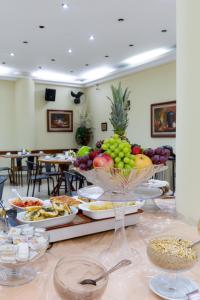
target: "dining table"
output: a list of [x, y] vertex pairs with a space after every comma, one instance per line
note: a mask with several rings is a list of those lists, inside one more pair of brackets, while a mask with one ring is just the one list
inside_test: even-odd
[[0, 157], [8, 159], [12, 160], [11, 161], [10, 165], [11, 167], [11, 182], [13, 185], [17, 185], [18, 184], [17, 179], [17, 173], [18, 169], [16, 161], [19, 157], [19, 159], [21, 158], [22, 159], [30, 157], [36, 157], [37, 159], [42, 156], [47, 155], [43, 152], [35, 153], [31, 153], [32, 152], [28, 153], [17, 153], [15, 154], [9, 153], [2, 155], [0, 155]]
[[[145, 212], [140, 215], [139, 223], [133, 226], [129, 226], [126, 230], [128, 241], [131, 247], [137, 250], [138, 258], [134, 259], [131, 265], [112, 274], [109, 277], [108, 285], [101, 299], [102, 300], [157, 300], [162, 299], [150, 290], [149, 283], [153, 277], [161, 273], [161, 270], [159, 269], [150, 262], [146, 253], [148, 240], [158, 235], [169, 235], [189, 236], [191, 240], [196, 240], [200, 237], [195, 223], [190, 223], [176, 212], [175, 203], [175, 199], [156, 199], [161, 210], [154, 212]], [[34, 263], [37, 271], [37, 277], [31, 282], [25, 285], [11, 288], [0, 286], [0, 299], [3, 300], [11, 299], [16, 300], [25, 300], [29, 299], [38, 300], [61, 300], [54, 286], [54, 270], [57, 263], [62, 257], [69, 257], [72, 255], [91, 257], [99, 261], [101, 260], [101, 255], [112, 241], [113, 231], [109, 231], [88, 236], [76, 238], [55, 243], [52, 246], [41, 259]], [[188, 277], [195, 281], [200, 288], [200, 267], [198, 262], [197, 265], [183, 275]]]
[[48, 164], [57, 165], [60, 172], [60, 175], [57, 181], [57, 183], [53, 189], [51, 193], [53, 195], [58, 195], [63, 181], [64, 175], [64, 171], [68, 171], [70, 166], [73, 162], [73, 159], [63, 156], [44, 156], [39, 158], [38, 157], [38, 162], [40, 165], [44, 164]]

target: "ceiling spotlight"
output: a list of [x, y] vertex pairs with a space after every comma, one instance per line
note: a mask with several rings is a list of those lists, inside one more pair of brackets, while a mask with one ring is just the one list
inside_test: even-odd
[[129, 44], [129, 47], [133, 47], [135, 45], [133, 44]]
[[162, 29], [161, 31], [162, 33], [166, 33], [167, 31], [167, 29]]
[[86, 67], [90, 65], [88, 63], [84, 65], [86, 66]]
[[95, 39], [93, 35], [92, 34], [89, 38], [90, 40], [94, 40]]
[[105, 58], [109, 58], [109, 55], [105, 55]]
[[62, 5], [63, 9], [67, 9], [68, 7], [67, 3], [63, 2]]
[[73, 73], [75, 71], [71, 70], [70, 73]]
[[70, 49], [69, 48], [68, 53], [72, 53], [72, 49]]
[[28, 44], [28, 41], [23, 41], [23, 44]]
[[118, 21], [120, 22], [124, 22], [124, 18], [119, 18]]
[[50, 60], [53, 62], [55, 62], [55, 59], [53, 58]]
[[44, 25], [40, 25], [38, 26], [40, 29], [44, 29], [46, 27]]
[[7, 64], [5, 63], [7, 62], [2, 62], [3, 65]]
[[42, 66], [38, 66], [38, 69], [42, 69]]
[[10, 53], [10, 56], [14, 57], [16, 55], [14, 53]]

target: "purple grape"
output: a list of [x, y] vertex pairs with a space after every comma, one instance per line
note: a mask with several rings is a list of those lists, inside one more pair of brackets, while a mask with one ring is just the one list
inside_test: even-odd
[[159, 164], [160, 158], [160, 156], [158, 155], [154, 155], [151, 159], [154, 165], [155, 164]]
[[154, 156], [155, 152], [153, 149], [149, 148], [145, 150], [144, 153], [146, 155], [151, 158], [152, 157]]
[[155, 149], [155, 154], [158, 155], [162, 155], [162, 152], [163, 148], [159, 147]]
[[89, 159], [90, 159], [89, 155], [85, 155], [84, 157], [83, 155], [81, 162], [84, 164], [86, 164]]
[[90, 169], [92, 168], [93, 162], [92, 160], [88, 160], [87, 163], [87, 168]]
[[87, 165], [82, 163], [79, 165], [79, 168], [82, 170], [87, 170]]
[[74, 162], [74, 166], [76, 167], [79, 167], [80, 163], [78, 159]]
[[167, 160], [166, 156], [160, 156], [159, 161], [161, 164], [165, 164]]
[[168, 158], [167, 159], [169, 158], [170, 154], [170, 150], [165, 148], [165, 150], [164, 148], [165, 152], [164, 156]]

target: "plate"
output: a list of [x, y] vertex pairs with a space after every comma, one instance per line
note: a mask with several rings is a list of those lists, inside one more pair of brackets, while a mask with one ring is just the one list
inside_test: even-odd
[[134, 192], [135, 200], [140, 200], [140, 201], [151, 199], [159, 198], [163, 193], [161, 189], [157, 188], [147, 187], [140, 186], [136, 188]]
[[167, 181], [158, 180], [154, 179], [150, 179], [147, 183], [143, 183], [142, 186], [146, 187], [159, 188], [163, 188], [170, 185], [169, 184]]
[[167, 288], [167, 283], [170, 281], [167, 281], [166, 276], [162, 275], [158, 275], [152, 279], [151, 280], [149, 284], [150, 289], [157, 295], [163, 299], [170, 300], [188, 300], [188, 296], [187, 295], [188, 293], [192, 293], [193, 291], [198, 290], [198, 285], [192, 280], [188, 278], [180, 276], [177, 276], [177, 286], [176, 290]]
[[[88, 207], [92, 204], [91, 202], [87, 204], [80, 204], [79, 207], [83, 212], [83, 214], [93, 219], [100, 220], [98, 219], [102, 219], [113, 218], [115, 215], [114, 209], [98, 210], [92, 210]], [[136, 213], [140, 207], [140, 206], [137, 202], [135, 205], [131, 205], [126, 207], [125, 210], [125, 214], [129, 214]], [[102, 201], [97, 201], [96, 200], [95, 205], [99, 205], [106, 204], [106, 202]]]
[[67, 224], [71, 222], [75, 217], [78, 212], [78, 209], [74, 207], [71, 207], [72, 213], [72, 214], [58, 217], [41, 220], [35, 221], [30, 221], [24, 220], [24, 215], [25, 217], [26, 212], [21, 212], [17, 214], [17, 220], [22, 224], [28, 224], [35, 227], [45, 227], [43, 228], [53, 227], [55, 226]]
[[87, 198], [94, 200], [97, 200], [104, 192], [104, 191], [101, 187], [95, 186], [89, 186], [78, 190], [78, 194], [80, 197]]
[[[8, 199], [8, 204], [12, 207], [17, 209], [17, 211], [24, 211], [27, 207], [29, 208], [34, 206], [20, 207], [12, 203], [13, 201], [17, 199], [17, 197], [14, 198]], [[33, 197], [23, 197], [24, 200], [30, 200], [37, 201], [41, 202], [41, 208], [44, 204], [44, 201], [40, 199]]]

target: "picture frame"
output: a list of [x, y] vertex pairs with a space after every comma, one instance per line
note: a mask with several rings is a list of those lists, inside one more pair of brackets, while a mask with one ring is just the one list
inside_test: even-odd
[[151, 104], [151, 137], [161, 138], [175, 138], [176, 136], [176, 101], [174, 100], [175, 101], [164, 102]]
[[47, 131], [50, 132], [73, 132], [73, 111], [71, 110], [47, 110]]
[[101, 131], [107, 131], [107, 122], [103, 122], [102, 124], [101, 122]]

